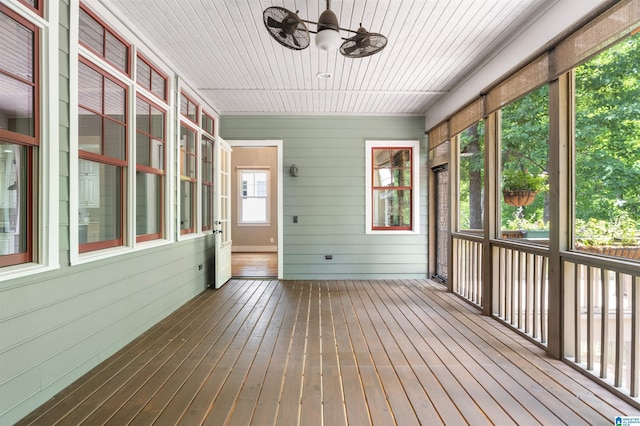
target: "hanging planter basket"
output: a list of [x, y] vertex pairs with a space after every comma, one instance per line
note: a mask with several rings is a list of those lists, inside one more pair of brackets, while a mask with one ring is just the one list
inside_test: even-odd
[[538, 191], [524, 190], [516, 190], [514, 191], [503, 191], [503, 195], [505, 203], [512, 206], [517, 207], [521, 207], [530, 205], [534, 202]]

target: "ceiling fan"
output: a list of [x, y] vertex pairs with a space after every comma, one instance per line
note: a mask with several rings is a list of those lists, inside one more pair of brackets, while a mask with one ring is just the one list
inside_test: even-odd
[[[383, 34], [369, 32], [361, 25], [357, 31], [339, 27], [338, 20], [335, 14], [330, 8], [330, 0], [326, 0], [326, 10], [318, 17], [318, 22], [302, 19], [295, 13], [284, 8], [276, 6], [267, 8], [263, 12], [263, 21], [270, 35], [283, 46], [293, 50], [302, 50], [308, 47], [310, 43], [310, 32], [316, 34], [315, 41], [317, 47], [323, 50], [333, 50], [338, 49], [343, 56], [350, 58], [360, 58], [369, 56], [379, 52], [387, 45], [387, 39]], [[340, 34], [340, 30], [356, 34], [348, 38], [343, 38]], [[316, 24], [316, 31], [310, 31], [305, 23]]]

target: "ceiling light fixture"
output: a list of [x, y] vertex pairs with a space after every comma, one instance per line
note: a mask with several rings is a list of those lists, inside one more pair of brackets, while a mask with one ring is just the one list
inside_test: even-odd
[[332, 77], [332, 73], [328, 72], [318, 72], [316, 75], [317, 78], [325, 80], [330, 78]]
[[[330, 8], [330, 0], [326, 0], [326, 9], [320, 16], [317, 22], [302, 19], [295, 13], [279, 6], [269, 7], [263, 11], [263, 18], [264, 24], [272, 37], [282, 45], [293, 50], [304, 50], [310, 45], [310, 32], [316, 34], [315, 41], [317, 47], [326, 51], [338, 49], [343, 56], [351, 58], [359, 58], [369, 56], [381, 51], [387, 45], [387, 38], [381, 34], [368, 32], [360, 23], [360, 28], [356, 31], [340, 27], [336, 15]], [[340, 30], [356, 34], [349, 38], [342, 38]], [[316, 31], [310, 31], [304, 23], [316, 24]]]

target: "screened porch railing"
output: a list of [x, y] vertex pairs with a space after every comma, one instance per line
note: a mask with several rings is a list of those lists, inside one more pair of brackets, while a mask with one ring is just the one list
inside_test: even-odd
[[640, 388], [640, 276], [637, 268], [624, 261], [618, 261], [571, 253], [563, 256], [563, 269], [566, 292], [565, 313], [565, 343], [564, 354], [565, 358], [610, 385], [623, 394], [638, 399]]
[[512, 327], [518, 330], [544, 346], [548, 343], [548, 251], [542, 247], [530, 246], [522, 244], [516, 245], [498, 242], [492, 243], [494, 301], [497, 302], [493, 309], [493, 315]]
[[482, 305], [483, 249], [484, 245], [481, 238], [475, 237], [470, 235], [456, 234], [453, 237], [453, 280], [452, 282], [453, 292], [481, 308]]

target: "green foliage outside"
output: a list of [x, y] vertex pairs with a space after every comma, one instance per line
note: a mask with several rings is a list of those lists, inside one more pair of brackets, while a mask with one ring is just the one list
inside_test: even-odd
[[544, 222], [548, 222], [548, 197], [545, 184], [546, 180], [548, 157], [549, 116], [548, 111], [549, 98], [547, 84], [503, 108], [501, 114], [501, 150], [503, 185], [502, 190], [521, 189], [525, 188], [514, 188], [518, 184], [538, 188], [539, 192], [534, 203], [521, 209], [502, 203], [502, 229], [524, 229], [522, 228], [511, 228], [508, 224], [515, 217], [525, 218], [533, 215], [540, 216]]
[[538, 192], [546, 190], [547, 175], [545, 174], [533, 175], [527, 171], [507, 169], [503, 171], [502, 180], [502, 191], [511, 191], [524, 190]]
[[460, 177], [459, 200], [459, 225], [460, 229], [483, 229], [483, 193], [482, 191], [484, 179], [484, 121], [475, 123], [463, 132], [460, 136], [460, 168], [459, 173]]
[[620, 42], [575, 70], [576, 111], [576, 239], [585, 244], [629, 244], [638, 240], [640, 217], [640, 37], [636, 35]]
[[[629, 38], [608, 49], [575, 70], [575, 136], [576, 140], [575, 161], [575, 240], [582, 245], [606, 245], [637, 244], [640, 237], [640, 111], [640, 34]], [[521, 209], [502, 203], [501, 229], [548, 230], [548, 186], [545, 181], [548, 170], [549, 101], [548, 86], [545, 85], [501, 109], [501, 158], [502, 190], [516, 189], [520, 185], [538, 187], [539, 192], [534, 203]], [[482, 185], [478, 186], [478, 179], [483, 180], [484, 130], [480, 124], [471, 127], [460, 135], [460, 229], [482, 229], [482, 204]]]

